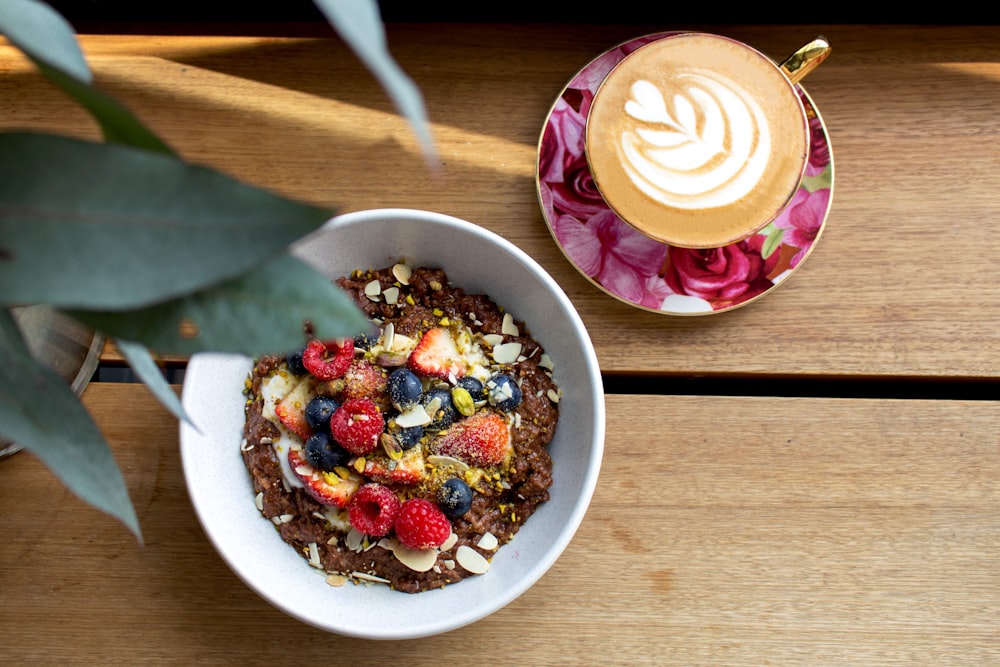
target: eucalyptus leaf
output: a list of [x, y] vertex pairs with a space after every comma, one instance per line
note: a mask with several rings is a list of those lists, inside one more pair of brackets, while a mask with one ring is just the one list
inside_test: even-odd
[[291, 243], [319, 227], [333, 214], [331, 210], [292, 201], [236, 180], [221, 173], [165, 155], [119, 145], [101, 144], [45, 134], [11, 133], [0, 136], [0, 306], [42, 302], [65, 308], [123, 310], [165, 301], [241, 275], [283, 252]]
[[175, 153], [166, 143], [147, 127], [129, 110], [112, 97], [94, 86], [84, 84], [60, 71], [37, 61], [36, 66], [56, 85], [86, 109], [99, 125], [106, 140], [152, 151], [170, 154]]
[[146, 346], [126, 340], [118, 339], [114, 342], [137, 377], [141, 380], [160, 403], [180, 420], [195, 426], [186, 413], [179, 398], [169, 385]]
[[281, 353], [296, 349], [304, 344], [303, 325], [310, 322], [316, 336], [325, 339], [347, 337], [371, 330], [372, 324], [347, 295], [327, 278], [309, 265], [290, 255], [285, 255], [244, 276], [198, 293], [162, 304], [131, 312], [72, 311], [68, 313], [88, 325], [111, 336], [139, 343], [161, 354], [189, 355], [205, 351], [230, 352], [253, 356], [270, 353]]
[[46, 4], [32, 0], [4, 0], [0, 5], [0, 31], [31, 60], [46, 77], [85, 108], [98, 123], [107, 140], [165, 153], [174, 152], [126, 108], [114, 99], [93, 86], [93, 77], [72, 28], [63, 17]]
[[418, 87], [403, 71], [389, 52], [384, 27], [376, 0], [313, 0], [315, 4], [342, 38], [379, 81], [398, 109], [410, 123], [421, 144], [425, 156], [433, 163], [437, 162], [436, 150], [427, 121], [423, 97]]
[[82, 83], [89, 84], [92, 80], [92, 74], [77, 41], [73, 28], [62, 16], [47, 4], [34, 0], [3, 0], [0, 4], [0, 31], [15, 46], [37, 63], [41, 62]]
[[8, 309], [0, 309], [0, 435], [18, 443], [37, 456], [70, 490], [87, 503], [117, 518], [142, 541], [140, 528], [121, 473], [103, 436], [78, 398], [66, 382], [43, 364], [31, 358], [15, 322]]

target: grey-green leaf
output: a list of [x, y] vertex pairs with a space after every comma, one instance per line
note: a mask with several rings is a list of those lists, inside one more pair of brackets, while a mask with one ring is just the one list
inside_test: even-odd
[[379, 81], [398, 109], [409, 122], [421, 144], [425, 157], [436, 164], [437, 159], [436, 150], [427, 120], [423, 97], [418, 87], [403, 71], [388, 50], [386, 37], [377, 2], [373, 0], [313, 0], [315, 4], [344, 40]]
[[169, 385], [149, 351], [143, 345], [122, 339], [118, 339], [114, 342], [135, 374], [146, 386], [159, 402], [180, 420], [193, 424], [185, 411], [179, 398]]
[[65, 381], [45, 366], [30, 357], [13, 318], [8, 310], [0, 308], [0, 435], [16, 442], [35, 454], [67, 487], [84, 501], [122, 521], [142, 541], [140, 528], [121, 473], [103, 436], [78, 398]]
[[0, 4], [0, 32], [35, 62], [43, 62], [80, 82], [90, 84], [92, 75], [77, 41], [71, 25], [57, 12], [45, 3], [34, 0], [3, 0]]
[[92, 75], [71, 27], [62, 16], [43, 3], [32, 0], [5, 0], [0, 5], [0, 29], [39, 69], [52, 82], [80, 104], [95, 118], [107, 140], [165, 153], [174, 152], [162, 140], [121, 104], [92, 85]]
[[240, 275], [280, 254], [293, 242], [316, 229], [332, 215], [332, 210], [292, 201], [244, 183], [210, 169], [185, 163], [174, 157], [126, 147], [41, 134], [0, 134], [0, 305], [46, 302], [63, 308], [124, 309], [146, 306], [193, 292]]
[[82, 83], [58, 70], [52, 68], [41, 62], [36, 62], [36, 66], [55, 84], [87, 110], [99, 125], [106, 140], [156, 152], [170, 154], [175, 153], [167, 144], [148, 128], [124, 106], [112, 97], [95, 87]]
[[129, 313], [74, 311], [69, 313], [88, 325], [109, 335], [140, 343], [161, 354], [189, 355], [204, 351], [233, 352], [252, 356], [269, 353], [283, 353], [304, 345], [303, 324], [310, 321], [316, 336], [323, 338], [349, 337], [372, 328], [372, 324], [347, 295], [311, 266], [290, 255], [285, 255], [240, 278], [192, 295], [148, 308]]

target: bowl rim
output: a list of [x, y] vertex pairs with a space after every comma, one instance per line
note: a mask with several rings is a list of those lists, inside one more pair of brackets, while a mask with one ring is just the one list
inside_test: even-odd
[[[196, 464], [189, 443], [200, 434], [195, 426], [182, 420], [180, 426], [181, 457], [186, 486], [200, 524], [218, 554], [232, 571], [250, 588], [273, 606], [308, 625], [343, 636], [381, 640], [412, 639], [444, 633], [474, 623], [505, 607], [535, 584], [551, 567], [566, 549], [579, 528], [592, 500], [601, 468], [606, 432], [606, 418], [603, 385], [597, 357], [587, 329], [568, 296], [542, 266], [512, 242], [490, 230], [454, 216], [416, 209], [382, 208], [347, 213], [335, 216], [293, 246], [293, 250], [314, 240], [317, 235], [330, 233], [345, 227], [363, 224], [375, 219], [395, 218], [427, 222], [481, 238], [497, 246], [518, 263], [530, 270], [534, 278], [553, 294], [574, 329], [580, 331], [581, 352], [588, 361], [584, 370], [593, 392], [593, 402], [588, 411], [591, 421], [592, 440], [584, 476], [579, 482], [571, 510], [539, 558], [515, 582], [487, 600], [470, 605], [465, 612], [444, 618], [419, 620], [411, 625], [374, 628], [362, 624], [349, 625], [328, 621], [301, 613], [294, 605], [268, 594], [254, 579], [251, 569], [234, 562], [227, 545], [223, 544], [202, 515], [202, 507], [196, 501], [196, 476], [188, 469]], [[200, 376], [203, 361], [224, 357], [240, 363], [250, 363], [247, 357], [201, 353], [190, 358], [182, 389], [182, 402], [193, 400], [193, 386]], [[436, 593], [449, 594], [450, 586], [416, 595], [426, 598]], [[453, 594], [462, 593], [458, 586]]]

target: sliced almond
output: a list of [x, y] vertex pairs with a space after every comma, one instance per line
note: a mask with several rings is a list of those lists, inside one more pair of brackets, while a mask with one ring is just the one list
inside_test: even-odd
[[539, 366], [544, 369], [551, 371], [554, 370], [554, 363], [550, 356], [546, 353], [543, 353], [539, 360]]
[[491, 347], [494, 347], [503, 343], [503, 336], [499, 334], [488, 334], [483, 336], [483, 340]]
[[412, 269], [408, 265], [401, 263], [397, 263], [392, 268], [392, 274], [401, 284], [408, 285], [412, 274]]
[[448, 551], [454, 546], [458, 539], [458, 535], [452, 532], [442, 545], [439, 548], [440, 551]]
[[337, 573], [329, 573], [325, 580], [327, 584], [333, 587], [341, 587], [347, 582], [348, 578], [344, 575]]
[[318, 568], [322, 567], [321, 563], [317, 544], [314, 542], [310, 542], [308, 545], [309, 559], [309, 564], [314, 567]]
[[376, 302], [380, 300], [381, 290], [381, 286], [378, 280], [373, 280], [365, 285], [364, 291], [367, 298], [372, 301]]
[[513, 363], [519, 359], [523, 344], [516, 342], [497, 345], [493, 347], [493, 357], [496, 362], [500, 364], [508, 364]]
[[435, 565], [438, 553], [436, 549], [417, 550], [406, 547], [398, 543], [393, 550], [394, 557], [407, 567], [417, 572], [424, 572], [429, 570]]
[[463, 568], [473, 574], [482, 574], [486, 572], [490, 569], [490, 564], [488, 560], [475, 550], [465, 545], [461, 545], [456, 551], [456, 562]]
[[352, 528], [346, 536], [344, 541], [347, 548], [352, 551], [360, 551], [363, 545], [364, 537], [363, 533], [360, 532], [353, 528]]
[[498, 548], [499, 542], [496, 536], [489, 532], [485, 532], [477, 543], [477, 547], [481, 548], [488, 551], [492, 551]]
[[394, 324], [390, 321], [383, 330], [382, 337], [383, 347], [387, 350], [391, 350], [394, 343], [395, 337]]
[[399, 294], [400, 292], [399, 288], [393, 286], [388, 288], [383, 291], [383, 296], [386, 303], [391, 305], [395, 305], [398, 301]]
[[416, 426], [422, 426], [431, 423], [432, 419], [424, 407], [418, 404], [398, 415], [395, 419], [396, 424], [400, 427], [404, 428], [408, 428]]
[[468, 470], [470, 466], [465, 462], [450, 456], [433, 454], [426, 457], [426, 461], [433, 466], [438, 467], [445, 467], [452, 466], [462, 471]]
[[509, 313], [504, 313], [501, 329], [502, 333], [506, 335], [515, 336], [515, 337], [520, 335], [519, 329], [514, 322], [513, 316]]

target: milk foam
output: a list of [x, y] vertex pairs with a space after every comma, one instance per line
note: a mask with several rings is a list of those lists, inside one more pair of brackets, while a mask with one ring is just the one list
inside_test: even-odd
[[699, 248], [719, 247], [746, 237], [763, 227], [785, 206], [800, 183], [808, 152], [808, 131], [804, 108], [793, 85], [770, 59], [746, 45], [718, 36], [700, 33], [680, 33], [650, 43], [634, 51], [615, 66], [596, 92], [587, 116], [586, 153], [594, 183], [609, 207], [623, 220], [650, 237], [677, 246]]
[[745, 197], [760, 181], [767, 166], [771, 151], [771, 134], [766, 116], [759, 103], [737, 82], [714, 72], [692, 72], [678, 76], [673, 90], [662, 90], [648, 80], [640, 79], [631, 84], [631, 96], [624, 105], [624, 113], [637, 122], [621, 132], [619, 147], [623, 169], [637, 188], [659, 203], [677, 208], [693, 210], [730, 205]]

